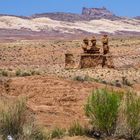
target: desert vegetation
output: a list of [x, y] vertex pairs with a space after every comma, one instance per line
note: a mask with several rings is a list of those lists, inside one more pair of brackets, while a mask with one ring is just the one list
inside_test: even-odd
[[[90, 118], [90, 122], [94, 130], [108, 136], [114, 136], [118, 137], [123, 135], [124, 138], [128, 139], [134, 139], [132, 140], [138, 139], [140, 138], [139, 123], [140, 123], [139, 118], [140, 120], [140, 106], [139, 108], [140, 102], [139, 103], [140, 97], [138, 96], [134, 93], [128, 92], [124, 94], [124, 93], [112, 91], [108, 91], [107, 89], [100, 89], [102, 90], [97, 90], [92, 93], [92, 94], [88, 99], [87, 103], [85, 107], [86, 115]], [[119, 119], [123, 121], [124, 121], [123, 128], [119, 127]], [[115, 132], [119, 131], [120, 133], [118, 134]], [[125, 130], [125, 134], [124, 134], [120, 132], [124, 132]], [[122, 117], [123, 115], [123, 118], [119, 116], [121, 114]], [[121, 130], [116, 130], [119, 128]]]
[[14, 138], [16, 140], [33, 140], [35, 139], [42, 140], [46, 138], [42, 130], [42, 128], [38, 127], [34, 122], [32, 117], [28, 117], [31, 116], [31, 115], [28, 110], [26, 104], [26, 100], [23, 98], [21, 98], [13, 101], [1, 100], [0, 117], [0, 134], [3, 140], [7, 140], [8, 136], [10, 136]]
[[103, 132], [108, 135], [111, 135], [113, 132], [116, 126], [117, 120], [117, 118], [119, 107], [121, 100], [120, 94], [113, 92], [115, 91], [110, 92], [105, 89], [101, 90], [98, 90], [92, 93], [91, 97], [89, 97], [87, 105], [85, 107], [86, 115], [89, 117], [94, 128]]
[[[67, 136], [73, 137], [74, 136], [85, 136], [91, 138], [99, 138], [103, 139], [107, 137], [109, 138], [115, 138], [119, 139], [119, 138], [136, 140], [140, 139], [140, 97], [136, 93], [130, 92], [125, 93], [118, 91], [111, 90], [105, 89], [97, 89], [92, 92], [87, 101], [85, 105], [84, 110], [86, 115], [89, 119], [89, 125], [85, 127], [81, 125], [78, 121], [73, 122], [73, 123], [70, 127], [65, 129], [57, 127], [51, 130], [47, 130], [47, 128], [43, 128], [36, 124], [34, 120], [34, 116], [27, 107], [27, 99], [23, 98], [15, 99], [12, 101], [5, 99], [1, 99], [0, 116], [0, 132], [1, 138], [6, 140], [8, 136], [12, 137], [16, 140], [49, 140], [57, 138], [62, 139]], [[119, 127], [120, 123], [120, 120], [123, 121], [122, 127]]]

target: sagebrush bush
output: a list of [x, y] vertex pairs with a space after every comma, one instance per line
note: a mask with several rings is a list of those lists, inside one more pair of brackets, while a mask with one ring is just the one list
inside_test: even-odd
[[136, 93], [132, 93], [128, 92], [130, 93], [126, 94], [126, 110], [127, 124], [129, 132], [131, 139], [136, 140], [139, 138], [140, 140], [140, 97], [135, 94]]
[[27, 71], [22, 70], [18, 69], [15, 74], [17, 76], [25, 77], [26, 76], [36, 75], [40, 75], [40, 72], [38, 71], [33, 70]]
[[23, 71], [21, 75], [21, 76], [25, 77], [26, 76], [31, 76], [31, 73], [26, 71]]
[[65, 129], [57, 128], [56, 128], [52, 130], [50, 134], [50, 138], [49, 136], [50, 139], [56, 138], [60, 138], [59, 139], [63, 137], [65, 134], [66, 129], [65, 131]]
[[90, 119], [90, 121], [94, 129], [96, 129], [105, 133], [108, 135], [111, 135], [115, 131], [117, 119], [119, 107], [121, 100], [121, 95], [114, 91], [109, 91], [106, 89], [99, 89], [94, 91], [93, 91], [92, 95], [88, 98], [87, 104], [85, 106], [85, 110], [86, 114]]
[[16, 76], [21, 76], [22, 73], [20, 69], [16, 71]]
[[31, 75], [40, 75], [40, 72], [39, 71], [31, 70], [30, 73], [31, 71]]
[[71, 136], [80, 136], [85, 135], [85, 128], [84, 128], [77, 122], [73, 122], [75, 123], [71, 125], [68, 131], [68, 135]]
[[73, 80], [83, 82], [85, 81], [85, 77], [81, 76], [75, 76], [73, 79]]
[[22, 98], [15, 101], [10, 102], [6, 101], [2, 103], [1, 102], [0, 115], [0, 135], [2, 135], [3, 139], [6, 139], [8, 135], [12, 136], [14, 139], [15, 140], [46, 140], [45, 133], [36, 125], [34, 123], [29, 117], [28, 111], [26, 105], [26, 100]]
[[97, 82], [102, 82], [101, 79], [96, 79], [91, 77], [87, 75], [83, 76], [75, 76], [73, 79], [73, 80], [78, 81], [84, 82], [84, 81]]
[[[30, 128], [31, 132], [29, 136], [30, 140], [48, 140], [47, 135], [44, 131], [43, 128], [38, 127], [40, 126], [33, 125], [31, 129]], [[27, 137], [26, 133], [25, 135], [25, 139]]]
[[8, 71], [6, 70], [1, 70], [0, 75], [3, 76], [8, 77]]
[[12, 104], [13, 105], [9, 104], [8, 106], [1, 110], [0, 115], [1, 115], [0, 118], [0, 132], [5, 138], [8, 134], [9, 135], [16, 137], [22, 133], [22, 128], [26, 120], [25, 118], [26, 114], [25, 116], [26, 108], [26, 104], [24, 100], [18, 100], [17, 102]]

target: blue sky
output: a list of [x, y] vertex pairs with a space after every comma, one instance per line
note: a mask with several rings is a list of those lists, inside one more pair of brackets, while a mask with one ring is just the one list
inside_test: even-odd
[[25, 16], [31, 15], [36, 13], [55, 12], [66, 12], [77, 13], [81, 13], [82, 7], [90, 7], [88, 8], [95, 7], [102, 7], [104, 6], [110, 10], [117, 15], [122, 16], [131, 16], [129, 17], [135, 16], [139, 16], [140, 14], [140, 0], [0, 0], [0, 14], [4, 14], [21, 15], [27, 15]]

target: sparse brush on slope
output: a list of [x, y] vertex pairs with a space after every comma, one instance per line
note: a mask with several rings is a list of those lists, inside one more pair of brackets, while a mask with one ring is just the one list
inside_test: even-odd
[[40, 75], [40, 72], [38, 71], [33, 70], [27, 71], [22, 70], [18, 69], [15, 74], [15, 75], [20, 77], [21, 76], [22, 77], [34, 75]]
[[94, 82], [92, 81], [96, 82], [100, 82], [101, 83], [102, 82], [101, 79], [96, 79], [91, 77], [87, 75], [83, 76], [75, 76], [73, 79], [73, 80], [82, 82], [87, 81]]
[[0, 76], [3, 76], [8, 77], [8, 71], [4, 69], [2, 70], [0, 70]]

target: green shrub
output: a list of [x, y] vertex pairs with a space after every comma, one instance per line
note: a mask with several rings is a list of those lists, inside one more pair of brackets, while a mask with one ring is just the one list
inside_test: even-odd
[[51, 131], [50, 137], [51, 139], [55, 138], [59, 138], [59, 139], [63, 137], [65, 134], [65, 129], [55, 128], [55, 129]]
[[139, 136], [140, 139], [140, 97], [133, 93], [128, 93], [126, 97], [126, 112], [127, 122], [128, 128], [131, 138], [131, 139], [136, 140], [137, 140]]
[[21, 76], [24, 76], [22, 77], [27, 76], [31, 76], [31, 73], [29, 72], [23, 71], [25, 72], [22, 72]]
[[31, 71], [31, 75], [40, 75], [40, 72], [39, 71], [31, 70], [30, 73]]
[[71, 126], [70, 127], [68, 131], [69, 136], [81, 136], [85, 134], [85, 129], [77, 122], [76, 122]]
[[37, 72], [33, 70], [29, 71], [31, 72], [31, 75], [35, 75], [36, 73]]
[[5, 138], [8, 135], [15, 136], [13, 137], [18, 137], [22, 132], [22, 128], [26, 121], [26, 113], [25, 115], [26, 109], [26, 104], [24, 100], [18, 100], [17, 102], [12, 104], [13, 105], [9, 104], [9, 106], [4, 109], [1, 110], [0, 119], [1, 120], [0, 123], [0, 132]]
[[85, 78], [81, 76], [75, 76], [73, 79], [73, 80], [83, 82], [85, 81]]
[[21, 76], [22, 73], [21, 70], [17, 70], [16, 72], [16, 76]]
[[40, 72], [38, 71], [33, 70], [27, 71], [23, 71], [19, 69], [19, 70], [16, 71], [15, 75], [18, 76], [27, 76], [36, 75], [40, 75]]
[[8, 75], [8, 71], [4, 70], [2, 70], [1, 73], [1, 75], [7, 77]]
[[[104, 81], [103, 81], [99, 78], [94, 78], [87, 75], [83, 76], [75, 76], [73, 79], [73, 80], [82, 82], [86, 81], [93, 82], [104, 83]], [[106, 84], [107, 84], [107, 83], [106, 82]]]
[[90, 118], [90, 121], [93, 127], [94, 128], [98, 130], [107, 134], [107, 135], [111, 135], [115, 131], [117, 119], [119, 106], [121, 101], [121, 94], [114, 91], [109, 91], [106, 89], [99, 89], [95, 91], [94, 91], [90, 97], [89, 97], [86, 105], [85, 108], [86, 115]]
[[92, 81], [99, 82], [100, 80], [99, 79], [95, 79], [87, 75], [83, 76], [76, 76], [72, 79], [74, 80], [83, 82], [86, 81]]

